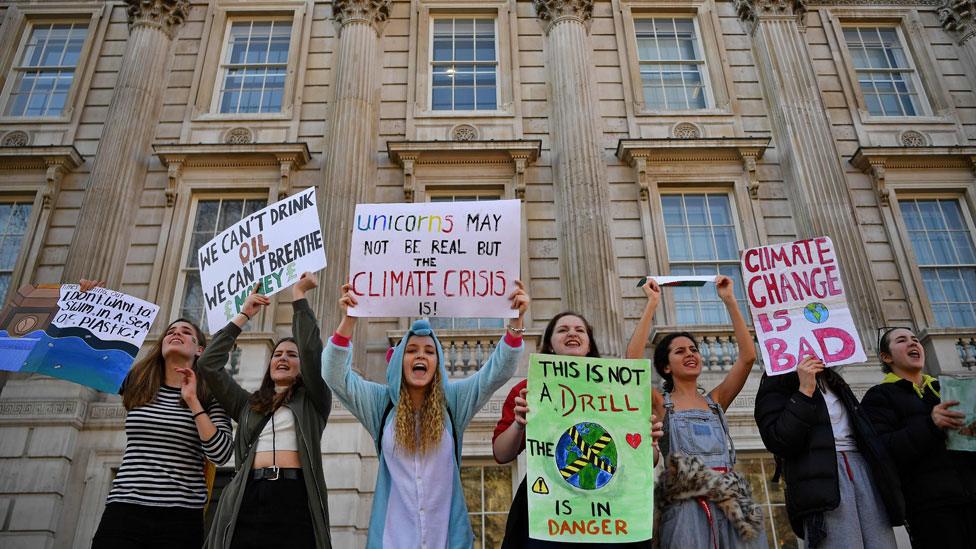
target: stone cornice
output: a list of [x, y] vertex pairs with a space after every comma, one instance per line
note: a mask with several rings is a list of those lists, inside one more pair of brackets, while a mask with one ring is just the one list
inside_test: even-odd
[[487, 140], [469, 141], [387, 141], [387, 152], [389, 157], [400, 166], [404, 166], [404, 161], [413, 161], [419, 164], [435, 163], [460, 164], [510, 162], [522, 158], [531, 163], [537, 159], [541, 151], [541, 140], [507, 140], [503, 141]]
[[56, 165], [67, 171], [71, 171], [83, 164], [83, 159], [74, 146], [28, 146], [26, 147], [0, 147], [0, 168], [19, 169], [43, 169]]
[[970, 169], [976, 173], [976, 146], [923, 146], [921, 147], [859, 147], [849, 161], [852, 165], [872, 177], [881, 203], [888, 206], [890, 192], [886, 185], [886, 169], [928, 169], [941, 168]]
[[167, 168], [176, 162], [184, 167], [209, 167], [278, 166], [285, 162], [290, 163], [292, 168], [299, 168], [309, 161], [310, 153], [306, 143], [262, 143], [240, 144], [153, 144], [153, 150]]
[[939, 19], [944, 29], [954, 34], [960, 44], [964, 44], [976, 35], [976, 0], [944, 0], [939, 9]]
[[533, 4], [535, 8], [537, 17], [542, 21], [547, 24], [547, 30], [560, 21], [569, 20], [573, 20], [585, 23], [591, 18], [594, 4], [593, 0], [533, 0]]
[[88, 403], [80, 399], [56, 400], [12, 400], [0, 400], [0, 425], [70, 425], [78, 428], [82, 427], [86, 413]]
[[129, 26], [133, 27], [143, 25], [160, 29], [172, 39], [187, 17], [190, 7], [190, 0], [126, 0]]
[[750, 30], [754, 30], [756, 24], [760, 19], [771, 18], [794, 18], [801, 19], [806, 10], [806, 0], [734, 0], [735, 9], [738, 16], [741, 20], [750, 26]]
[[335, 21], [341, 25], [357, 22], [367, 23], [374, 26], [386, 21], [389, 16], [391, 4], [391, 0], [334, 0], [332, 4], [333, 17]]

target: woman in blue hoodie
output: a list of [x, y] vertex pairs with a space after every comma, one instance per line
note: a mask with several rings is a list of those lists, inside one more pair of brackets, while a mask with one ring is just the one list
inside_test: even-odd
[[[511, 320], [505, 335], [485, 364], [474, 374], [462, 380], [448, 383], [442, 347], [426, 319], [415, 321], [396, 347], [389, 361], [386, 385], [364, 380], [352, 370], [352, 349], [350, 343], [356, 318], [345, 315], [323, 353], [323, 377], [338, 399], [364, 426], [376, 442], [379, 464], [366, 548], [403, 549], [426, 548], [430, 549], [472, 547], [473, 535], [459, 474], [463, 433], [472, 418], [513, 374], [522, 351], [523, 317], [530, 301], [521, 282], [516, 282], [518, 288], [509, 298], [520, 316]], [[358, 303], [348, 283], [339, 302], [344, 311]]]

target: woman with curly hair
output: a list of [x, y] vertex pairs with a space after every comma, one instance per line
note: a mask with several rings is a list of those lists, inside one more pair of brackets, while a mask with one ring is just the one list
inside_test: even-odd
[[[518, 281], [517, 289], [510, 297], [512, 308], [519, 310], [519, 316], [511, 321], [505, 335], [485, 364], [474, 374], [460, 381], [448, 382], [442, 347], [427, 320], [416, 320], [395, 348], [388, 363], [386, 384], [365, 381], [352, 370], [352, 350], [350, 342], [356, 319], [346, 314], [323, 352], [323, 376], [337, 397], [364, 426], [376, 442], [379, 465], [367, 540], [367, 548], [399, 549], [471, 547], [473, 534], [462, 489], [459, 471], [463, 432], [472, 418], [513, 374], [522, 351], [523, 318], [530, 299]], [[358, 303], [349, 284], [342, 286], [343, 295], [339, 302], [344, 311]]]

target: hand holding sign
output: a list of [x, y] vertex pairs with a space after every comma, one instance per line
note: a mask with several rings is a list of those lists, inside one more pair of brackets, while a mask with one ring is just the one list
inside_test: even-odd
[[245, 315], [249, 320], [252, 319], [259, 314], [262, 308], [270, 304], [270, 298], [260, 293], [262, 284], [259, 281], [254, 287], [252, 291], [247, 297], [241, 307], [241, 313]]
[[107, 281], [101, 281], [89, 279], [81, 278], [79, 284], [79, 292], [85, 293], [97, 287], [104, 287]]
[[314, 274], [306, 271], [300, 277], [297, 283], [292, 288], [292, 294], [293, 300], [304, 299], [307, 292], [318, 287], [317, 279]]
[[816, 376], [825, 369], [825, 364], [818, 358], [814, 356], [806, 356], [799, 364], [797, 370], [800, 383], [799, 390], [809, 397], [812, 397], [816, 387], [817, 381]]
[[648, 300], [647, 306], [655, 311], [660, 302], [661, 296], [661, 288], [657, 281], [653, 278], [645, 278], [645, 283], [640, 286]]
[[527, 421], [526, 417], [529, 411], [527, 399], [527, 387], [521, 389], [518, 396], [514, 400], [515, 405], [514, 410], [514, 418], [516, 423], [523, 427], [527, 426]]
[[715, 276], [716, 292], [719, 298], [726, 304], [735, 304], [734, 283], [730, 277], [722, 275]]
[[949, 408], [960, 404], [960, 402], [955, 400], [942, 402], [934, 407], [931, 414], [932, 419], [934, 424], [941, 429], [946, 430], [952, 430], [961, 429], [964, 425], [965, 414], [954, 410], [949, 410]]
[[524, 285], [521, 280], [514, 280], [516, 289], [509, 297], [511, 304], [511, 308], [518, 311], [518, 315], [517, 319], [513, 320], [512, 324], [515, 328], [520, 329], [526, 312], [531, 301], [527, 293], [525, 292]]

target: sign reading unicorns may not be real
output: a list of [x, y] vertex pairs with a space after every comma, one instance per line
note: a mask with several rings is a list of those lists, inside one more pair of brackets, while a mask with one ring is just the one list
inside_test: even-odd
[[526, 436], [529, 525], [529, 537], [543, 540], [598, 543], [643, 541], [652, 537], [653, 487], [653, 452], [650, 438], [651, 384], [649, 361], [532, 354], [530, 358], [527, 399], [529, 407]]
[[223, 231], [199, 249], [197, 253], [209, 329], [213, 333], [224, 327], [240, 310], [247, 296], [260, 281], [263, 295], [272, 295], [296, 282], [303, 272], [314, 272], [326, 267], [324, 244], [318, 214], [314, 186], [286, 198], [250, 215]]
[[778, 375], [794, 371], [801, 360], [807, 356], [817, 356], [829, 367], [866, 361], [866, 357], [845, 297], [840, 267], [831, 241], [828, 236], [747, 249], [742, 256], [742, 274], [767, 374]]
[[467, 202], [438, 202], [411, 204], [359, 204], [356, 208], [354, 229], [352, 237], [349, 279], [359, 304], [349, 310], [349, 315], [364, 317], [382, 316], [469, 317], [514, 318], [518, 312], [511, 309], [508, 297], [515, 289], [515, 282], [519, 277], [521, 218], [519, 200]]

